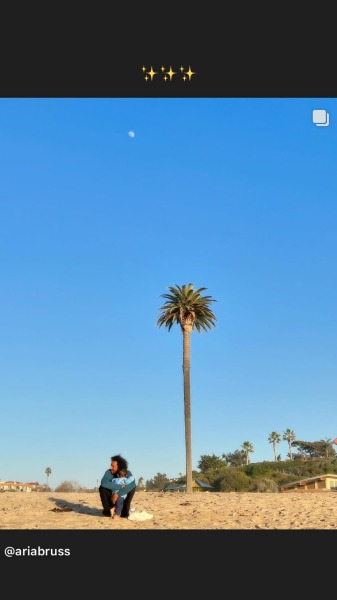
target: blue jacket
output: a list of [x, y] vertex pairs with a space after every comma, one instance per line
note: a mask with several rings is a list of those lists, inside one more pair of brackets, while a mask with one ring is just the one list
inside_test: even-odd
[[132, 481], [124, 487], [120, 484], [115, 483], [115, 478], [110, 469], [108, 469], [104, 474], [101, 480], [101, 486], [114, 492], [119, 495], [117, 496], [126, 495], [132, 490], [136, 487], [135, 479], [131, 472], [132, 471], [127, 470], [127, 477]]

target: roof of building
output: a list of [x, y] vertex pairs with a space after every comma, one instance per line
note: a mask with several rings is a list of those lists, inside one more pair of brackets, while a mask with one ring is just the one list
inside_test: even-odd
[[214, 487], [206, 483], [199, 480], [195, 480], [195, 482], [193, 480], [192, 484], [193, 486], [193, 483], [197, 483], [199, 487], [206, 488], [212, 488]]
[[[213, 486], [199, 480], [193, 480], [192, 483], [192, 487], [199, 487], [205, 489], [213, 489]], [[167, 491], [185, 491], [186, 489], [186, 485], [177, 486], [169, 485], [165, 486], [164, 490]]]

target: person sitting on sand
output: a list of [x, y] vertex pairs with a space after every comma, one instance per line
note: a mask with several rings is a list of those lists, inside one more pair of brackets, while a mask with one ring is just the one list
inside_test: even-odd
[[[128, 518], [132, 499], [136, 490], [136, 484], [135, 479], [128, 467], [128, 462], [120, 455], [115, 455], [111, 457], [111, 463], [110, 468], [104, 474], [101, 480], [101, 484], [99, 488], [100, 497], [103, 508], [102, 514], [107, 517], [111, 517], [112, 499], [112, 493], [116, 492], [118, 496], [127, 494], [127, 496], [124, 500], [120, 517]], [[114, 483], [121, 469], [126, 469], [127, 476], [130, 482], [123, 487], [123, 484]]]
[[[121, 518], [121, 514], [124, 502], [128, 494], [119, 495], [115, 492], [113, 492], [111, 500], [113, 505], [110, 511], [112, 518]], [[127, 475], [127, 469], [120, 469], [117, 475], [114, 479], [114, 483], [120, 484], [123, 488], [134, 480], [133, 476], [129, 477]]]

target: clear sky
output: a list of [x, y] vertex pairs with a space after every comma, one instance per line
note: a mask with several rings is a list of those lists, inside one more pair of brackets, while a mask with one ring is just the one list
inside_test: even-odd
[[[182, 333], [177, 325], [169, 332], [155, 324], [168, 286], [192, 283], [218, 301], [212, 305], [218, 324], [212, 332], [191, 335], [192, 454], [194, 470], [202, 456], [235, 452], [247, 440], [255, 447], [250, 462], [273, 460], [273, 448], [267, 439], [272, 431], [294, 430], [297, 440], [314, 441], [337, 436], [337, 266], [337, 100], [333, 98], [176, 98], [0, 99], [0, 397], [1, 401], [0, 480], [46, 482], [45, 468], [53, 469], [48, 483], [53, 489], [67, 479], [92, 489], [109, 466], [111, 454], [124, 454], [136, 479], [147, 480], [162, 472], [171, 479], [185, 473], [185, 452], [182, 367]], [[313, 110], [327, 110], [331, 125], [323, 127], [313, 124]], [[287, 442], [280, 442], [278, 452], [284, 460], [288, 451]]]

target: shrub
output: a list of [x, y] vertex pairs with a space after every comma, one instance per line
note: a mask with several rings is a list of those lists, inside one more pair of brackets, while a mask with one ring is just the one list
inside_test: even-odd
[[274, 465], [278, 463], [268, 462], [262, 462], [260, 463], [252, 463], [244, 467], [244, 471], [248, 476], [256, 478], [266, 478], [270, 477], [272, 473], [276, 470]]
[[219, 490], [222, 492], [234, 491], [237, 492], [244, 491], [248, 491], [250, 482], [250, 478], [241, 470], [228, 467], [219, 481]]
[[249, 487], [249, 491], [252, 492], [256, 492], [275, 493], [279, 492], [279, 489], [277, 484], [272, 480], [267, 478], [263, 478], [261, 479], [254, 479], [251, 483]]

